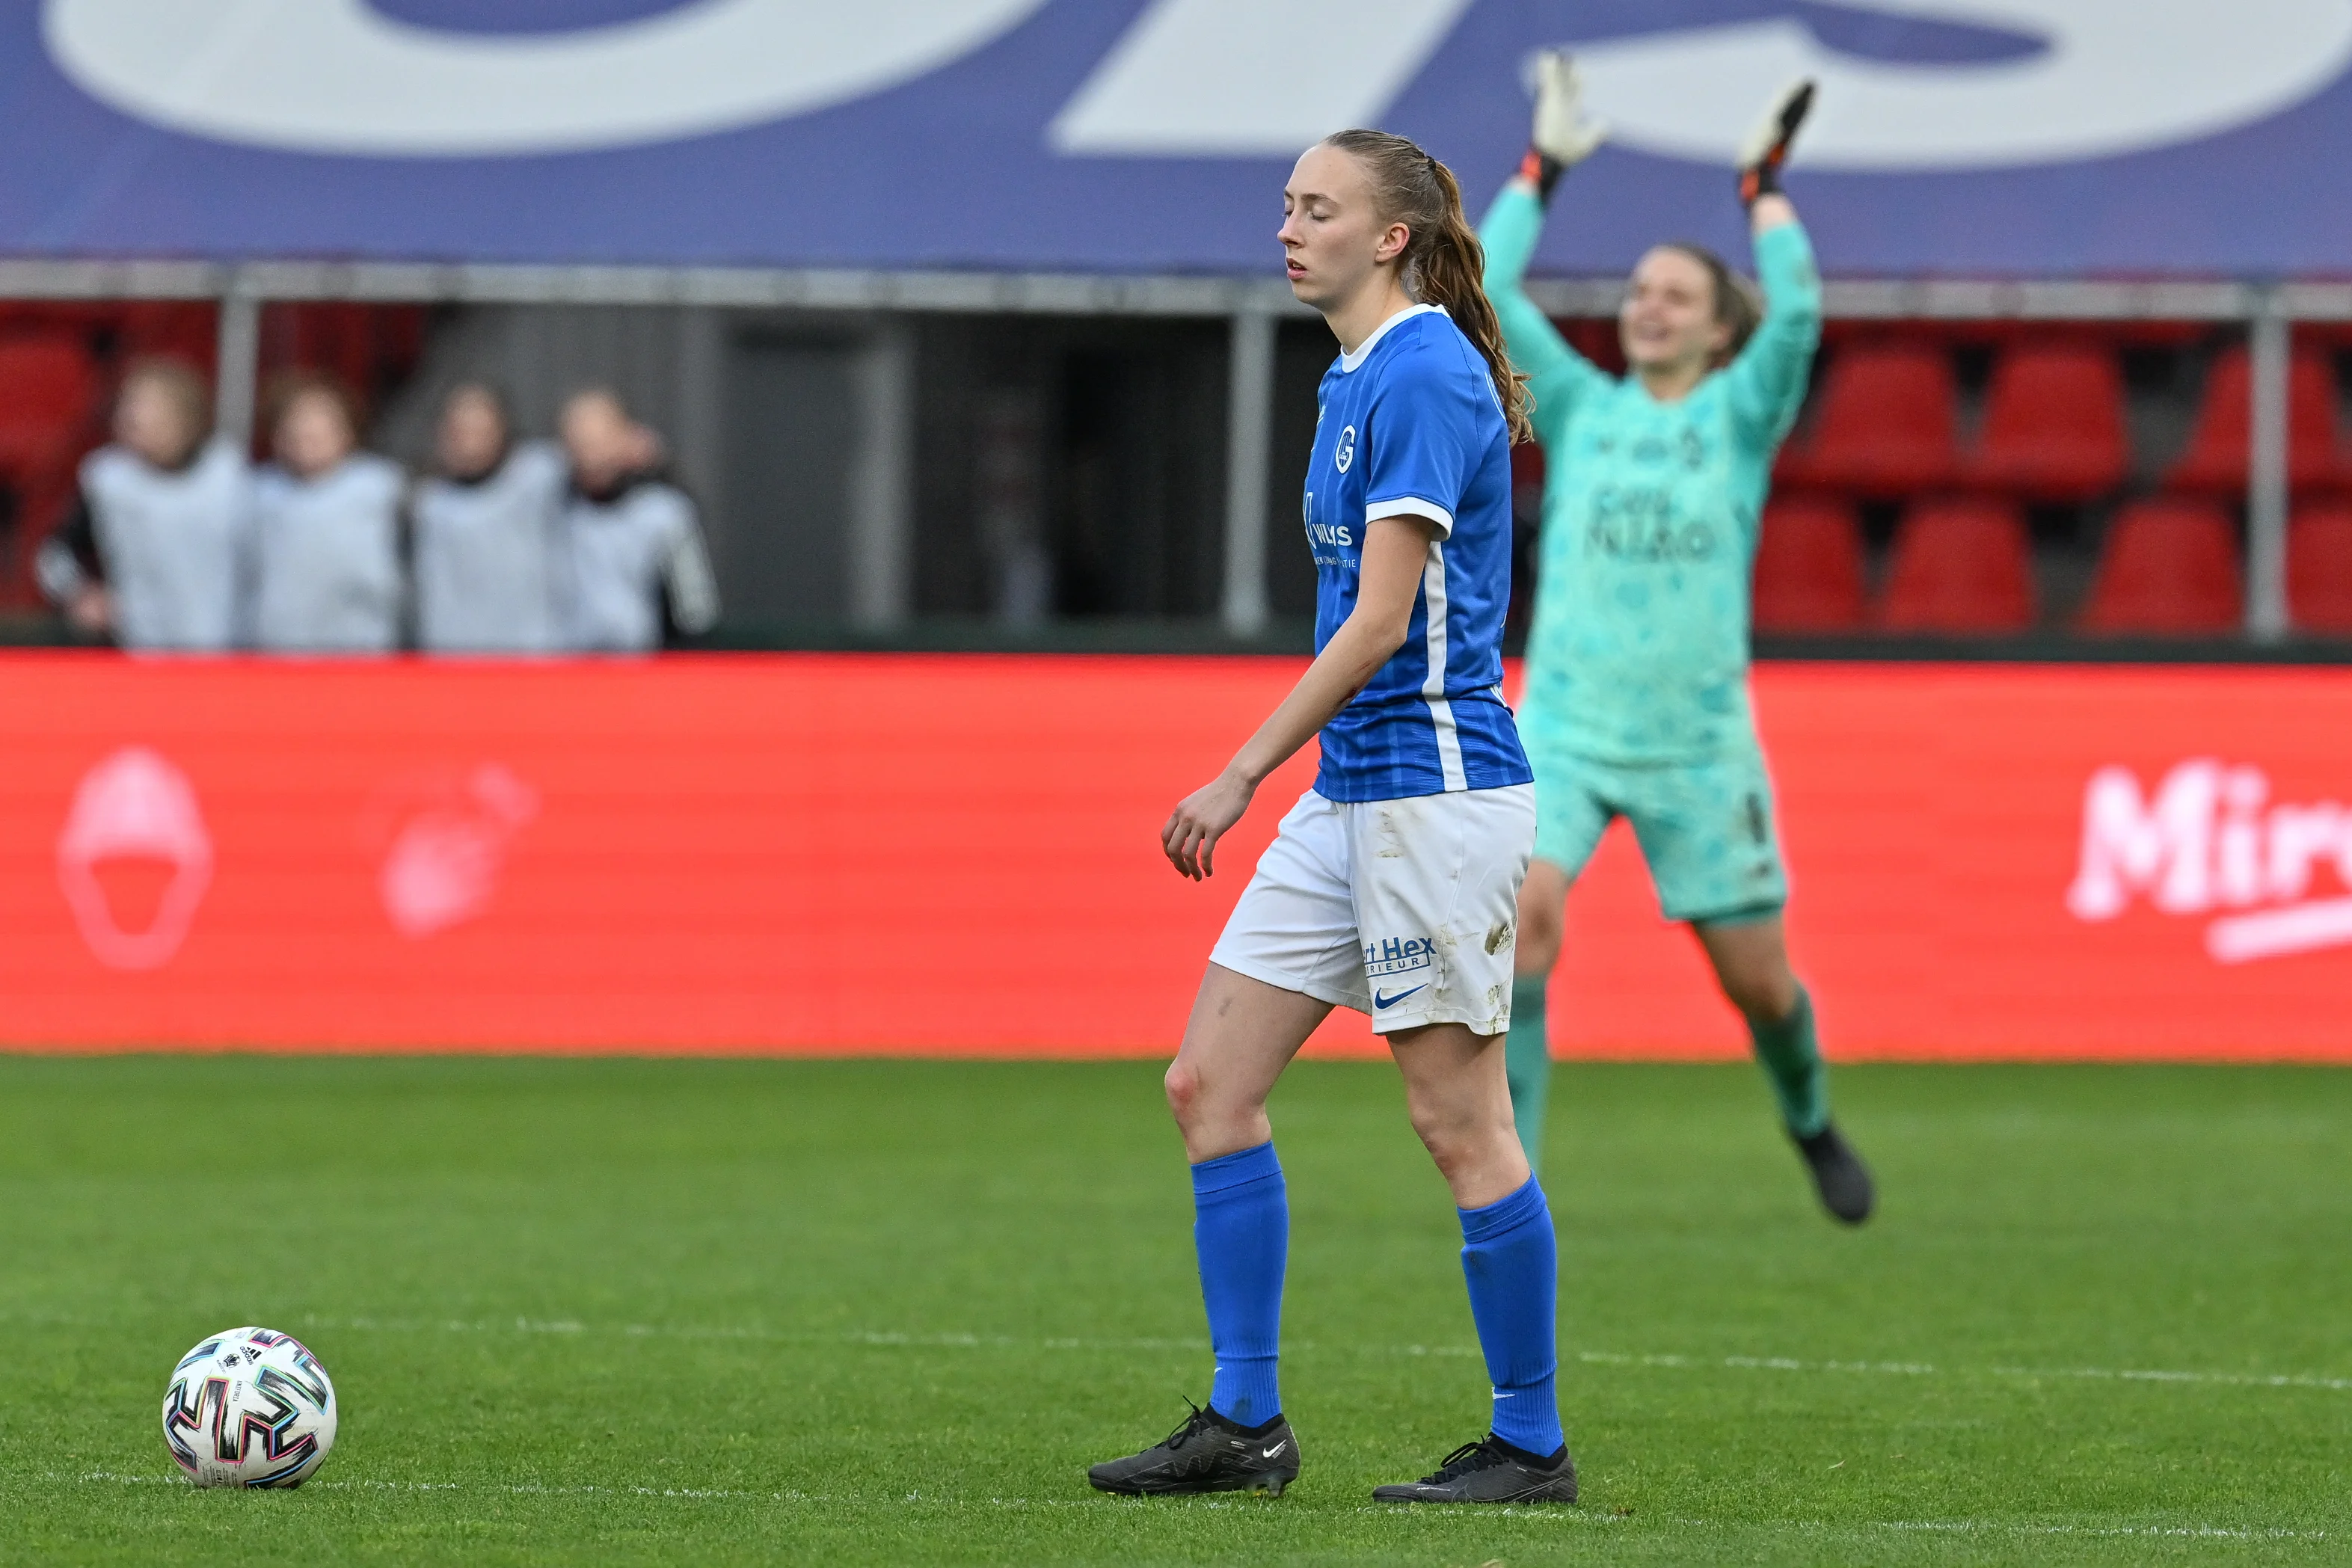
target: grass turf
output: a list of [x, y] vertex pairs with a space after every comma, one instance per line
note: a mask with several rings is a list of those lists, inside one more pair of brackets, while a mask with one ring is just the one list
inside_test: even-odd
[[[1882, 1176], [1884, 1211], [1859, 1234], [1819, 1218], [1748, 1068], [1569, 1066], [1557, 1078], [1549, 1182], [1562, 1239], [1563, 1402], [1587, 1496], [1577, 1510], [1407, 1511], [1370, 1506], [1369, 1486], [1419, 1472], [1481, 1427], [1485, 1400], [1445, 1193], [1404, 1128], [1393, 1075], [1377, 1065], [1302, 1064], [1275, 1103], [1295, 1212], [1284, 1380], [1307, 1470], [1288, 1498], [1140, 1502], [1095, 1498], [1082, 1467], [1159, 1437], [1208, 1375], [1180, 1157], [1147, 1065], [161, 1058], [0, 1061], [0, 1309], [15, 1371], [0, 1385], [0, 1556], [12, 1561], [319, 1561], [997, 1563], [2317, 1563], [2352, 1560], [2352, 1352], [2344, 1307], [2352, 1210], [2352, 1072], [2289, 1069], [1864, 1068], [1840, 1074], [1842, 1116]], [[174, 1482], [155, 1416], [166, 1370], [203, 1333], [250, 1321], [300, 1333], [339, 1383], [341, 1439], [316, 1481], [295, 1494], [197, 1492]]]

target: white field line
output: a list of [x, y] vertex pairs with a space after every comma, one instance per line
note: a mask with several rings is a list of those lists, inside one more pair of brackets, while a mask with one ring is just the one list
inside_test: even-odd
[[[551, 1334], [614, 1333], [632, 1337], [733, 1340], [859, 1345], [885, 1348], [1004, 1349], [1089, 1352], [1208, 1352], [1205, 1338], [1038, 1338], [950, 1333], [921, 1333], [872, 1331], [781, 1331], [754, 1326], [645, 1325], [594, 1326], [572, 1319], [417, 1320], [305, 1317], [297, 1323], [303, 1329]], [[2263, 1375], [2206, 1371], [2081, 1367], [2038, 1368], [2005, 1365], [1959, 1369], [1916, 1362], [1821, 1360], [1738, 1355], [1714, 1357], [1584, 1350], [1569, 1354], [1577, 1362], [1591, 1365], [1858, 1375], [2057, 1379], [2352, 1392], [2352, 1378], [2306, 1374]], [[1347, 1344], [1337, 1348], [1360, 1354], [1477, 1359], [1482, 1354], [1476, 1346], [1412, 1344]], [[1284, 1347], [1292, 1353], [1311, 1354], [1333, 1348], [1312, 1342], [1294, 1342]]]
[[1902, 1531], [2106, 1537], [2140, 1537], [2259, 1541], [2322, 1540], [2328, 1538], [2328, 1531], [2208, 1526], [2099, 1526], [1991, 1521], [1874, 1521], [1872, 1528]]
[[[837, 1497], [787, 1490], [771, 1491], [612, 1485], [560, 1485], [350, 1479], [309, 1481], [305, 1492], [341, 1490], [403, 1493], [472, 1492], [501, 1496], [600, 1496], [711, 1501], [757, 1501], [900, 1509], [908, 1503], [1007, 1509], [1130, 1509], [1177, 1506], [1191, 1508], [1265, 1508], [1262, 1502], [1210, 1498], [1179, 1500], [957, 1498], [911, 1492], [899, 1499]], [[2313, 1541], [2328, 1539], [2328, 1532], [2282, 1528], [2199, 1525], [2093, 1525], [1984, 1520], [1924, 1521], [1717, 1521], [1670, 1518], [1638, 1521], [1706, 1530], [1774, 1529], [1821, 1531], [1874, 1530], [1998, 1535], [2174, 1538], [2244, 1541]], [[1578, 1525], [1636, 1525], [1628, 1516], [1580, 1509], [1503, 1506], [1482, 1514]], [[51, 1473], [37, 1478], [47, 1484], [65, 1483], [194, 1490], [186, 1478], [174, 1474], [142, 1475], [95, 1470], [68, 1475]], [[1347, 1511], [1401, 1521], [1428, 1518], [1428, 1514], [1391, 1507], [1361, 1505]]]
[[1980, 1375], [2032, 1380], [2057, 1378], [2255, 1387], [2300, 1388], [2340, 1392], [2352, 1391], [2352, 1378], [2297, 1374], [2266, 1375], [2148, 1369], [2072, 1368], [2041, 1368], [1999, 1365], [1983, 1368], [1947, 1368], [1923, 1363], [1824, 1360], [1810, 1361], [1779, 1357], [1728, 1356], [1717, 1358], [1664, 1354], [1633, 1354], [1586, 1351], [1575, 1353], [1575, 1359], [1587, 1364], [1700, 1369], [1722, 1368], [1818, 1373], [1878, 1374], [1912, 1376]]

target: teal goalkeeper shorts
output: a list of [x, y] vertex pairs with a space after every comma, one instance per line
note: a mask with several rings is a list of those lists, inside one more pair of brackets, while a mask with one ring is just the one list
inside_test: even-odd
[[1621, 815], [1630, 821], [1669, 921], [1705, 923], [1762, 917], [1777, 912], [1787, 903], [1787, 883], [1774, 820], [1772, 789], [1760, 747], [1752, 739], [1739, 752], [1696, 763], [1624, 764], [1598, 761], [1553, 746], [1528, 745], [1538, 814], [1534, 857], [1561, 868], [1572, 882], [1587, 863], [1611, 821]]

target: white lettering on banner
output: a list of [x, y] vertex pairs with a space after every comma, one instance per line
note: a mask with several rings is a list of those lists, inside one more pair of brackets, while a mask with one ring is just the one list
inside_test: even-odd
[[[60, 69], [84, 90], [124, 112], [189, 135], [306, 152], [387, 156], [502, 156], [626, 146], [721, 131], [817, 110], [908, 81], [980, 48], [1042, 8], [1045, 0], [873, 0], [827, 6], [799, 0], [699, 0], [652, 17], [542, 37], [437, 32], [384, 17], [362, 0], [44, 0], [44, 34]], [[2210, 136], [2277, 114], [2316, 93], [2352, 65], [2352, 0], [1847, 0], [1845, 9], [2026, 33], [2047, 40], [2032, 57], [1992, 62], [1889, 63], [1834, 52], [1792, 16], [1657, 32], [1579, 47], [1591, 98], [1621, 145], [1670, 156], [1728, 162], [1766, 96], [1799, 74], [1819, 78], [1825, 90], [1798, 159], [1814, 169], [1888, 171], [1999, 167], [2110, 156]], [[1174, 157], [1284, 157], [1342, 125], [1376, 123], [1443, 43], [1474, 0], [1153, 0], [1053, 120], [1047, 142], [1065, 154]]]
[[[1800, 75], [1822, 81], [1820, 106], [1796, 155], [1802, 165], [1825, 170], [1891, 171], [1993, 167], [2103, 157], [2193, 140], [2273, 116], [2317, 92], [2352, 64], [2352, 0], [1852, 0], [1843, 9], [2028, 33], [2047, 41], [2035, 56], [2000, 62], [1893, 64], [1834, 52], [1795, 17], [1686, 28], [1575, 46], [1591, 103], [1622, 147], [1728, 164], [1769, 95]], [[1157, 0], [1055, 120], [1049, 141], [1063, 152], [1160, 156], [1287, 155], [1336, 128], [1377, 122], [1467, 8], [1462, 0]]]
[[2352, 889], [2352, 806], [2332, 801], [2268, 806], [2271, 783], [2261, 768], [2201, 758], [2180, 762], [2168, 773], [2150, 798], [2126, 767], [2103, 767], [2085, 786], [2078, 867], [2065, 897], [2069, 911], [2086, 923], [2115, 919], [2138, 894], [2165, 914], [2197, 916], [2228, 909], [2207, 928], [2207, 952], [2219, 962], [2236, 963], [2352, 944], [2352, 896], [2309, 899], [2315, 866], [2331, 865], [2340, 882]]
[[516, 155], [629, 145], [731, 130], [848, 101], [924, 74], [983, 46], [1041, 7], [1045, 0], [860, 0], [855, 5], [814, 5], [797, 0], [703, 0], [650, 18], [541, 37], [437, 32], [394, 21], [359, 0], [47, 0], [43, 27], [58, 67], [82, 89], [126, 113], [194, 136], [308, 152], [401, 156]]
[[1373, 123], [1444, 39], [1470, 0], [1154, 0], [1049, 127], [1048, 143], [1063, 153], [1142, 156], [1292, 155], [1335, 130]]
[[2082, 843], [2077, 876], [2066, 897], [2069, 910], [2083, 920], [2105, 920], [2122, 913], [2133, 891], [2152, 891], [2156, 906], [2172, 913], [2195, 913], [2210, 907], [2210, 832], [2221, 769], [2219, 764], [2202, 760], [2178, 765], [2167, 778], [2154, 803], [2144, 803], [2137, 777], [2127, 768], [2109, 767], [2094, 775], [2085, 791]]
[[2352, 0], [2239, 0], [2158, 5], [2157, 0], [1853, 0], [1841, 8], [2029, 33], [2047, 39], [2044, 50], [2028, 58], [1987, 63], [1895, 64], [1833, 53], [1794, 18], [1689, 28], [1578, 48], [1592, 110], [1611, 123], [1613, 141], [1643, 151], [1714, 162], [1731, 162], [1767, 96], [1798, 76], [1820, 80], [1819, 109], [1795, 154], [1799, 165], [1822, 170], [1891, 171], [2014, 166], [2112, 156], [2206, 137], [2276, 115], [2320, 91], [2352, 65]]
[[[101, 964], [121, 970], [150, 970], [168, 963], [181, 948], [211, 879], [215, 853], [193, 786], [182, 769], [147, 747], [127, 747], [111, 754], [89, 769], [75, 792], [56, 851], [61, 891], [88, 946]], [[143, 930], [126, 929], [98, 872], [107, 861], [163, 862], [171, 875]]]

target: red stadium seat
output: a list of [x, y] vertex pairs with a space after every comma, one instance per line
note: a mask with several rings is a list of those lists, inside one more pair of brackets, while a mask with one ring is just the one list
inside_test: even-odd
[[[2243, 495], [2248, 484], [2251, 397], [2249, 356], [2242, 348], [2232, 348], [2217, 358], [2209, 372], [2189, 447], [2164, 477], [2168, 490], [2235, 498]], [[2289, 480], [2294, 488], [2304, 489], [2340, 481], [2345, 476], [2336, 446], [2336, 385], [2330, 361], [2317, 351], [2299, 350], [2291, 361], [2289, 404]]]
[[218, 329], [215, 307], [205, 301], [147, 301], [127, 306], [121, 325], [121, 349], [130, 359], [155, 357], [177, 360], [209, 376], [216, 358]]
[[2219, 505], [2192, 499], [2161, 498], [2126, 506], [2109, 527], [2081, 625], [2086, 631], [2109, 633], [2223, 634], [2239, 629], [2244, 610], [2238, 546], [2231, 518]]
[[99, 301], [18, 300], [0, 302], [0, 336], [69, 337], [88, 340], [92, 335], [114, 330], [123, 308], [118, 303]]
[[1842, 501], [1817, 497], [1774, 501], [1765, 512], [1755, 566], [1753, 601], [1754, 627], [1767, 632], [1833, 632], [1859, 629], [1864, 622], [1864, 556], [1861, 531], [1852, 506]]
[[99, 390], [98, 372], [86, 346], [77, 339], [54, 334], [0, 340], [0, 470], [21, 484], [79, 456], [77, 446], [90, 425]]
[[1948, 483], [1956, 474], [1954, 376], [1942, 350], [1918, 343], [1859, 343], [1840, 352], [1830, 363], [1819, 412], [1808, 438], [1785, 449], [1778, 473], [1781, 482], [1875, 497], [1900, 497]]
[[2081, 502], [2109, 493], [2123, 484], [2130, 465], [2122, 375], [2113, 352], [2090, 344], [2019, 345], [2003, 353], [1992, 373], [1980, 441], [1963, 467], [1969, 483], [2035, 501]]
[[324, 372], [370, 403], [385, 387], [411, 374], [422, 354], [426, 312], [418, 308], [344, 302], [284, 302], [268, 306], [262, 316], [262, 360], [268, 375], [291, 370]]
[[1993, 633], [2024, 632], [2033, 625], [2038, 611], [2030, 543], [2022, 519], [2014, 505], [1985, 498], [1930, 500], [1913, 507], [1898, 527], [1877, 621], [1889, 631], [1937, 633]]
[[340, 302], [282, 302], [265, 307], [262, 327], [262, 360], [272, 374], [291, 369], [325, 373], [364, 400], [375, 392], [374, 362], [366, 307]]
[[2288, 583], [2292, 619], [2298, 628], [2327, 633], [2352, 634], [2352, 502], [2332, 501], [2298, 508], [2292, 521], [2289, 538]]

